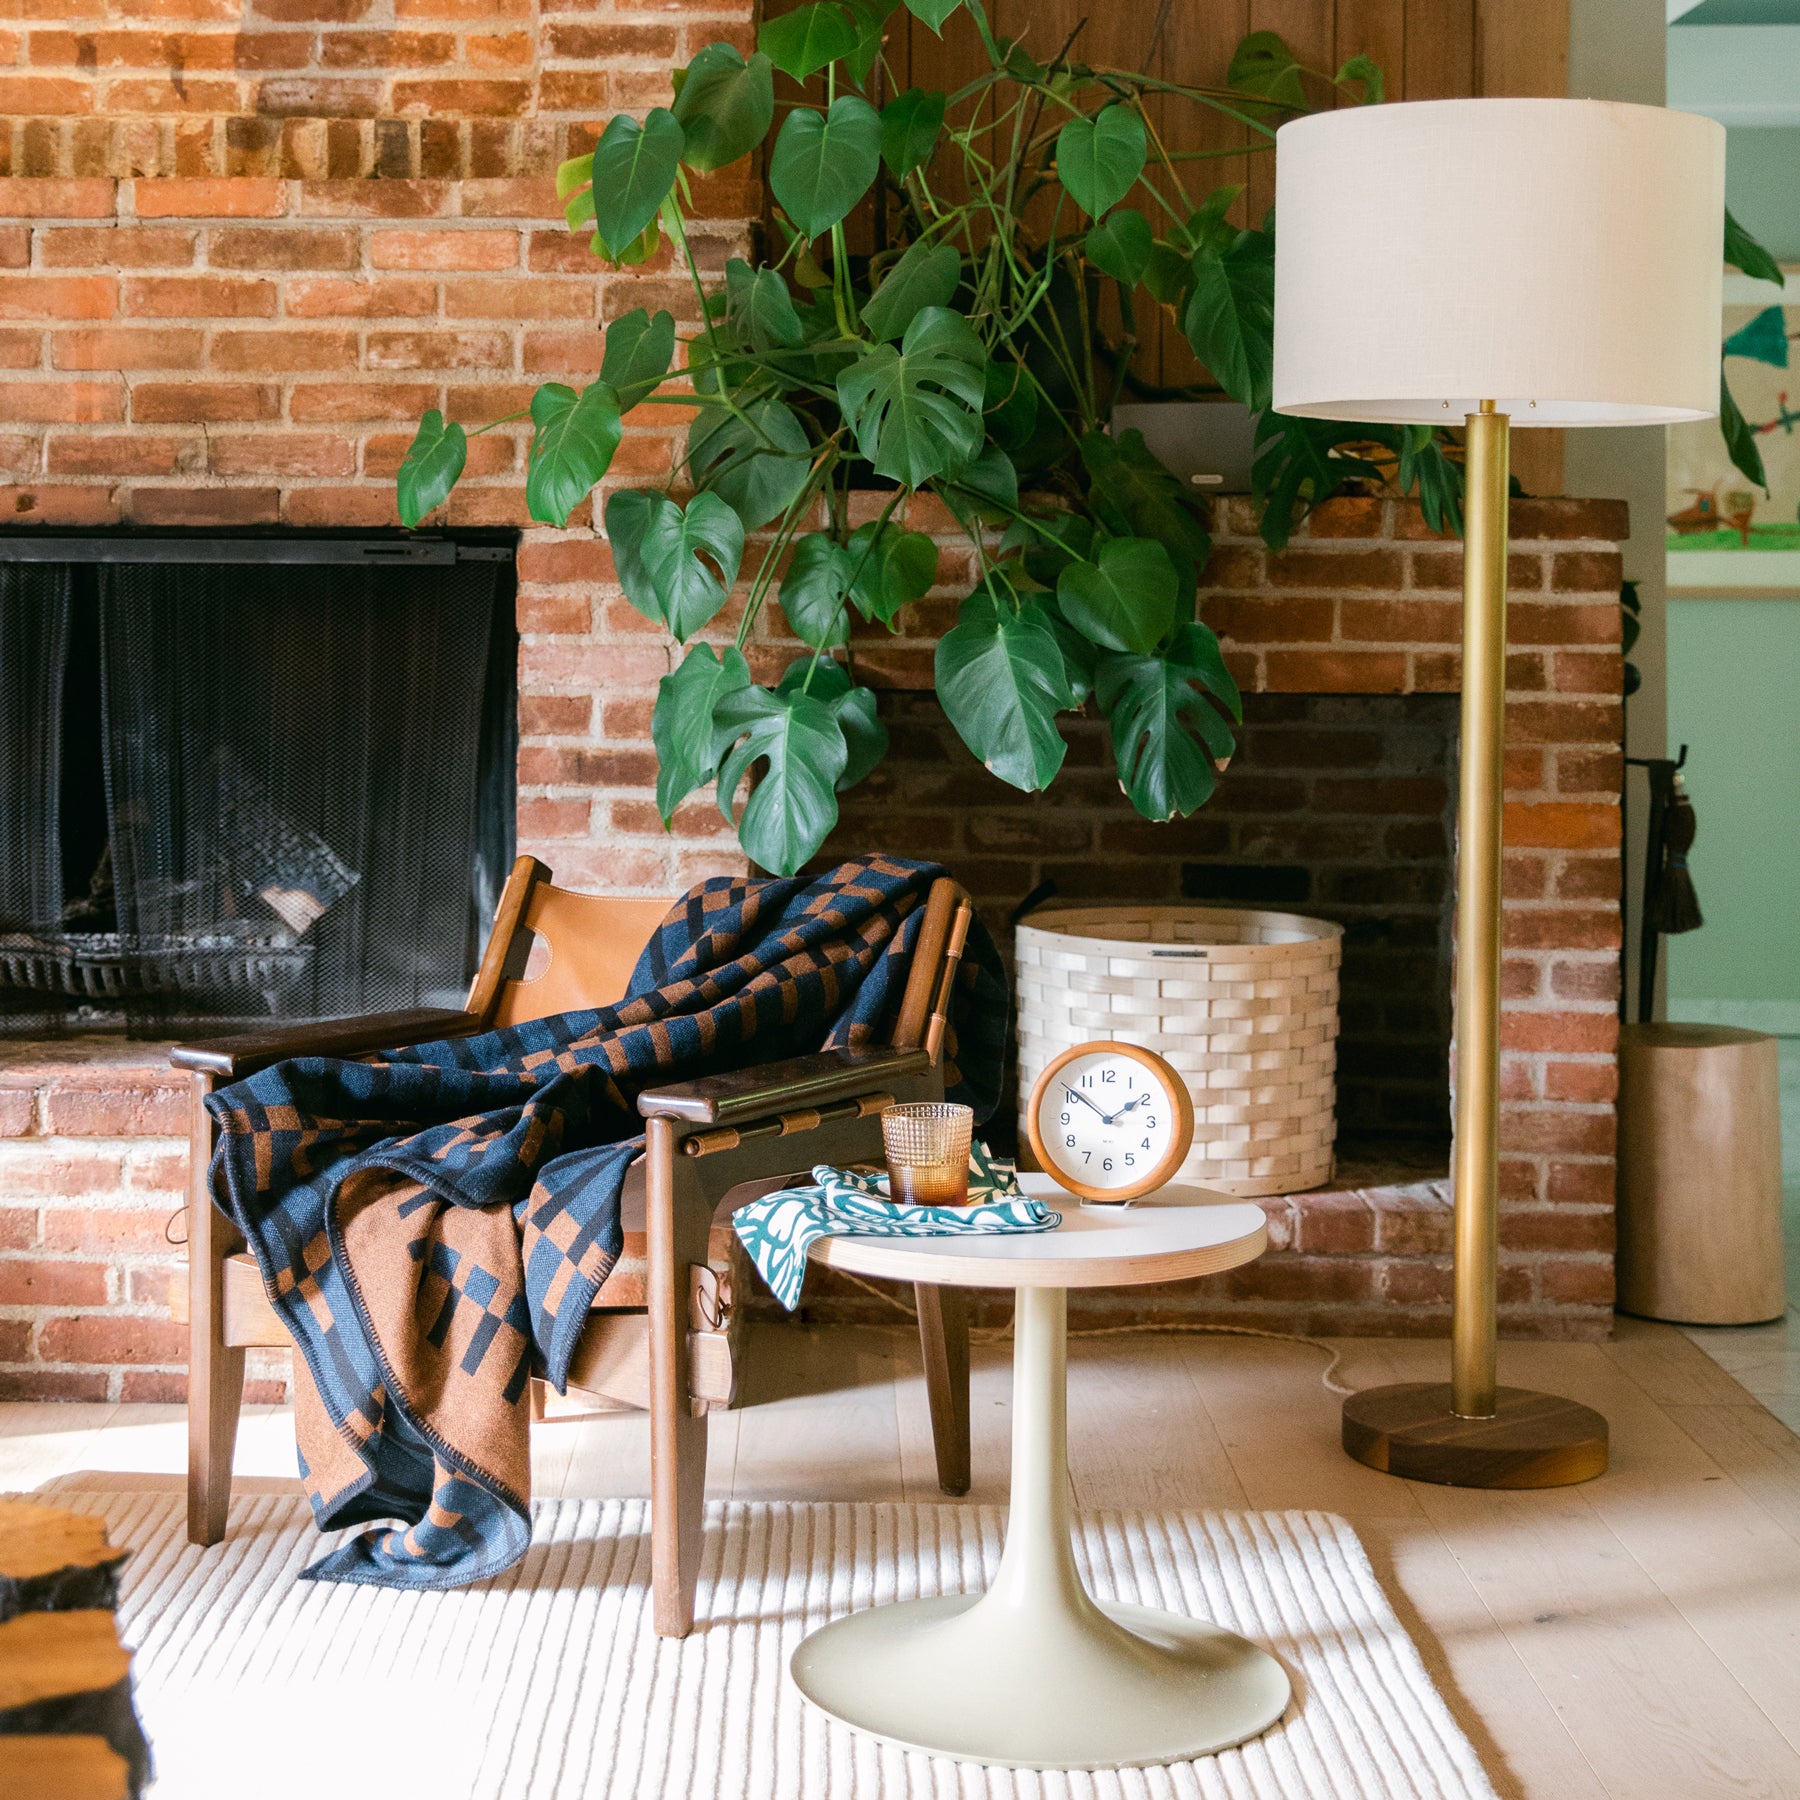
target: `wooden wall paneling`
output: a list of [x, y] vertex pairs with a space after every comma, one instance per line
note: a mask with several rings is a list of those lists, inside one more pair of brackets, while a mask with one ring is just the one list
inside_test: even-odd
[[1336, 0], [1335, 19], [1334, 70], [1356, 55], [1366, 55], [1383, 71], [1385, 99], [1392, 101], [1408, 98], [1405, 87], [1406, 0]]
[[[1337, 5], [1331, 0], [1250, 0], [1248, 31], [1273, 30], [1281, 35], [1305, 67], [1334, 72], [1337, 65], [1334, 59]], [[1247, 223], [1259, 224], [1274, 201], [1274, 157], [1266, 154], [1250, 158]]]
[[1403, 65], [1403, 97], [1408, 100], [1465, 97], [1475, 94], [1475, 0], [1403, 0], [1404, 16]]

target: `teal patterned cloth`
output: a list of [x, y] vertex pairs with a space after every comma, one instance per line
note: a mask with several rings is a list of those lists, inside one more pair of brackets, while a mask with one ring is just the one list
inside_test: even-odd
[[1020, 1193], [1011, 1163], [991, 1156], [978, 1141], [970, 1147], [969, 1204], [949, 1207], [907, 1205], [890, 1200], [886, 1171], [866, 1173], [817, 1164], [812, 1171], [814, 1185], [780, 1191], [739, 1208], [733, 1216], [734, 1229], [757, 1270], [784, 1307], [791, 1311], [799, 1304], [811, 1243], [831, 1235], [926, 1237], [1048, 1231], [1060, 1225], [1062, 1215]]

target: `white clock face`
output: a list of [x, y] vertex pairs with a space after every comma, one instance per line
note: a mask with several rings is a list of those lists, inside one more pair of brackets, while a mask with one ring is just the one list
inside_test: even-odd
[[1178, 1128], [1177, 1112], [1164, 1085], [1141, 1063], [1110, 1049], [1070, 1058], [1048, 1082], [1040, 1099], [1036, 1123], [1039, 1139], [1054, 1173], [1064, 1174], [1088, 1186], [1105, 1190], [1140, 1184], [1170, 1155]]

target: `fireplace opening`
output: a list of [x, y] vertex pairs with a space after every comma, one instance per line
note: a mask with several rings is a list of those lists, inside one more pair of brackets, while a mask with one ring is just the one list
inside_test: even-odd
[[164, 532], [63, 536], [19, 534], [0, 540], [0, 1032], [16, 1036], [122, 1027], [132, 1036], [460, 1003], [512, 856], [516, 735], [514, 533], [464, 532], [426, 538], [330, 532], [223, 537]]

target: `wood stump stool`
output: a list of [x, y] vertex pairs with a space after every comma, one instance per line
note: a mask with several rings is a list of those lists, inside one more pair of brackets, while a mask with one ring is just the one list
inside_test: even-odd
[[117, 1598], [117, 1569], [127, 1553], [109, 1545], [100, 1519], [33, 1502], [0, 1498], [0, 1794], [14, 1800], [126, 1800], [137, 1794], [148, 1778], [150, 1755], [132, 1701], [129, 1654], [119, 1643], [113, 1612]]
[[1786, 1309], [1777, 1041], [1767, 1034], [1725, 1026], [1667, 1023], [1624, 1025], [1620, 1035], [1618, 1305], [1625, 1312], [1685, 1324], [1742, 1325], [1778, 1319]]

